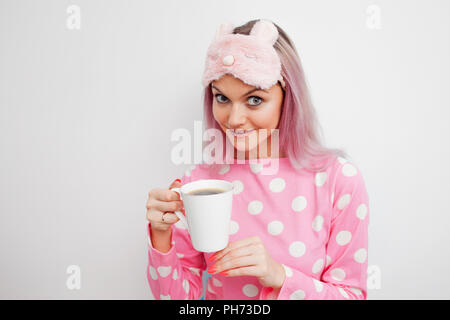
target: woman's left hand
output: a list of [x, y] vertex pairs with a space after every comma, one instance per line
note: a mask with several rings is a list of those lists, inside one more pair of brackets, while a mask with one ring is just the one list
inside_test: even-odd
[[228, 276], [256, 276], [263, 287], [271, 287], [275, 289], [280, 289], [285, 279], [285, 272], [283, 267], [272, 258], [259, 237], [254, 236], [233, 242], [230, 242], [227, 247], [217, 252], [208, 259], [214, 263], [207, 271], [212, 274], [220, 274]]

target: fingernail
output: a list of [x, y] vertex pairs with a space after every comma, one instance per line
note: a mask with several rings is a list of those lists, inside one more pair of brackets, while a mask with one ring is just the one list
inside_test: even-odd
[[228, 271], [223, 271], [218, 274], [226, 276], [228, 275]]
[[210, 273], [215, 273], [217, 270], [215, 266], [214, 265], [210, 267], [209, 266], [208, 271]]
[[175, 179], [174, 182], [178, 182], [177, 181], [181, 183], [181, 180], [179, 179]]

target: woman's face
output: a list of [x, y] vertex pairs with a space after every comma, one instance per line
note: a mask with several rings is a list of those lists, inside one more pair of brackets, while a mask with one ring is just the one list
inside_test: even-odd
[[[277, 83], [267, 90], [263, 90], [247, 84], [230, 74], [226, 74], [218, 80], [212, 81], [213, 107], [213, 114], [215, 119], [226, 134], [235, 149], [241, 152], [245, 152], [245, 158], [249, 160], [249, 151], [253, 150], [252, 158], [258, 158], [271, 157], [271, 129], [277, 129], [278, 127], [284, 95], [281, 86]], [[233, 130], [239, 129], [248, 130], [256, 130], [250, 133], [251, 137], [247, 136], [237, 136], [233, 134]], [[265, 142], [267, 155], [262, 154], [256, 156], [258, 149], [254, 149]], [[285, 156], [280, 149], [278, 151], [279, 158]], [[267, 139], [262, 135], [262, 131], [266, 132]]]

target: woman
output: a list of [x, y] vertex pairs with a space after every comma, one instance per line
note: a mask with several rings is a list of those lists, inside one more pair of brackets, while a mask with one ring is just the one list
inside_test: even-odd
[[[193, 165], [181, 179], [177, 179], [168, 189], [155, 189], [150, 192], [147, 207], [149, 246], [148, 282], [156, 299], [199, 299], [202, 294], [201, 272], [207, 269], [211, 276], [207, 282], [205, 299], [366, 299], [369, 199], [361, 173], [342, 151], [323, 147], [319, 138], [315, 113], [311, 103], [299, 57], [293, 44], [283, 30], [269, 20], [255, 20], [236, 28], [228, 24], [221, 24], [209, 48], [203, 78], [205, 89], [205, 116], [207, 127], [221, 130], [223, 140], [234, 147], [233, 158], [245, 154], [245, 160], [234, 163]], [[200, 179], [223, 179], [233, 182], [234, 190], [229, 245], [215, 254], [198, 252], [193, 248], [187, 230], [183, 229], [173, 211], [184, 210], [179, 195], [169, 189]], [[253, 163], [253, 159], [277, 161], [276, 173], [263, 174], [263, 162]], [[264, 139], [250, 139], [251, 134], [267, 133]], [[263, 143], [267, 146], [268, 154], [261, 154]], [[278, 128], [279, 140], [272, 134]]]

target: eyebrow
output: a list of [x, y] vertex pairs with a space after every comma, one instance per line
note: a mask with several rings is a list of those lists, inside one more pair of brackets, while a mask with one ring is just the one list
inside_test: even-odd
[[[256, 91], [263, 91], [267, 93], [270, 93], [267, 90], [255, 88], [251, 90], [242, 96], [243, 97], [244, 97]], [[211, 85], [213, 89], [214, 88], [221, 93], [222, 93], [220, 89], [219, 89], [213, 85]]]

